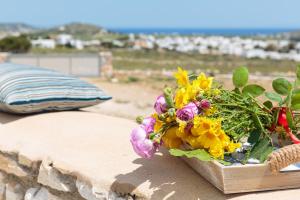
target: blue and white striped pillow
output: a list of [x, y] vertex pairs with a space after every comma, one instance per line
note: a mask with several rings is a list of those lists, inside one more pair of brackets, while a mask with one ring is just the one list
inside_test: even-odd
[[39, 67], [38, 67], [8, 63], [0, 64], [0, 110], [12, 113], [33, 113], [47, 111], [69, 110], [91, 106], [95, 105], [105, 100], [111, 99], [111, 97], [107, 95], [101, 90], [94, 86], [84, 81], [72, 76], [67, 76], [55, 71]]

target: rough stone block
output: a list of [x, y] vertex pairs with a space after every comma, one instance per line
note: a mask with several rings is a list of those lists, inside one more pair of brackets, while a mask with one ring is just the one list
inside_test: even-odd
[[66, 192], [72, 192], [76, 190], [75, 181], [72, 176], [65, 175], [60, 172], [56, 169], [51, 166], [51, 162], [44, 160], [41, 165], [38, 176], [38, 183], [40, 183], [51, 188], [61, 191]]
[[61, 198], [54, 195], [49, 192], [46, 188], [42, 187], [40, 188], [29, 188], [26, 192], [24, 199], [25, 200], [62, 200]]
[[23, 200], [24, 198], [25, 193], [25, 189], [20, 184], [16, 182], [10, 182], [6, 184], [5, 196], [5, 200]]

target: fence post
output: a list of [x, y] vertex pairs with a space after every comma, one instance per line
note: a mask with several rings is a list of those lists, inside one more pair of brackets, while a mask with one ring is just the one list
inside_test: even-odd
[[0, 52], [0, 63], [8, 62], [9, 60], [10, 53], [2, 52]]
[[99, 70], [101, 74], [99, 75], [106, 77], [112, 77], [113, 75], [113, 65], [112, 61], [113, 57], [111, 52], [107, 51], [105, 52], [100, 52], [99, 55], [100, 63], [100, 67], [99, 65], [100, 70]]

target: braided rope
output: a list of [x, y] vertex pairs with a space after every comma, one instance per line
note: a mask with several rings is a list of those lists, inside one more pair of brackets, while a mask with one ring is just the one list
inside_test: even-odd
[[268, 158], [268, 164], [269, 168], [272, 173], [277, 173], [283, 168], [295, 163], [300, 162], [300, 145], [298, 144], [292, 144], [294, 145], [289, 145], [282, 148], [278, 150], [273, 152]]

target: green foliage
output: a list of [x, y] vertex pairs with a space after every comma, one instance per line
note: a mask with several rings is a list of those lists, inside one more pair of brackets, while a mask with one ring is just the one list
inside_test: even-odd
[[253, 144], [257, 143], [261, 135], [261, 131], [258, 129], [254, 129], [250, 134], [250, 136], [248, 138], [248, 142], [252, 144]]
[[242, 93], [245, 94], [249, 94], [253, 97], [257, 97], [261, 95], [265, 92], [265, 89], [262, 87], [258, 85], [254, 84], [248, 84], [250, 85], [246, 85], [242, 90]]
[[235, 69], [233, 73], [233, 84], [238, 88], [242, 87], [246, 85], [248, 81], [248, 69], [245, 67], [240, 67], [236, 69]]
[[[262, 86], [255, 84], [249, 84], [247, 85], [249, 74], [248, 69], [245, 67], [240, 67], [234, 70], [232, 79], [234, 86], [235, 84], [235, 88], [233, 91], [238, 94], [241, 94], [250, 96], [253, 98], [257, 97], [261, 95], [265, 92], [265, 90]], [[242, 92], [240, 90], [241, 88]]]
[[174, 108], [174, 103], [173, 96], [174, 96], [171, 88], [168, 87], [164, 89], [164, 96], [166, 103], [169, 109], [170, 108]]
[[194, 74], [190, 74], [188, 77], [190, 82], [191, 81], [192, 81], [197, 79], [198, 75]]
[[288, 95], [292, 88], [292, 84], [287, 80], [283, 78], [279, 78], [275, 79], [272, 83], [272, 88], [273, 86], [274, 91], [281, 95], [287, 96]]
[[141, 80], [137, 77], [131, 76], [129, 76], [127, 81], [130, 83], [133, 82], [137, 82]]
[[298, 104], [300, 105], [300, 90], [298, 89], [294, 90], [293, 89], [291, 100], [292, 106], [294, 106]]
[[281, 95], [277, 94], [278, 93], [269, 92], [265, 92], [265, 96], [269, 99], [276, 102], [282, 102], [282, 98]]
[[209, 153], [203, 149], [189, 150], [186, 151], [178, 149], [170, 149], [169, 151], [171, 155], [176, 156], [180, 156], [178, 157], [185, 156], [188, 158], [196, 158], [202, 161], [209, 161], [213, 160]]
[[300, 65], [298, 65], [296, 71], [296, 76], [299, 81], [300, 79]]
[[25, 53], [29, 51], [31, 47], [31, 43], [27, 38], [25, 35], [22, 35], [17, 37], [13, 36], [6, 37], [1, 40], [0, 41], [0, 51], [6, 52], [19, 53]]
[[228, 135], [236, 141], [240, 141], [241, 138], [248, 137], [250, 133], [254, 130], [258, 129], [264, 134], [268, 134], [266, 127], [270, 127], [272, 120], [272, 115], [265, 111], [265, 107], [261, 106], [257, 100], [251, 96], [248, 95], [238, 94], [235, 92], [225, 90], [221, 90], [220, 98], [214, 99], [209, 99], [218, 111], [212, 115], [213, 118], [222, 118], [222, 127], [225, 132]]
[[250, 158], [254, 158], [260, 160], [260, 162], [264, 162], [266, 160], [268, 156], [274, 149], [271, 144], [269, 138], [265, 138], [258, 140], [258, 141], [253, 147], [250, 152], [249, 156]]
[[263, 104], [266, 108], [271, 109], [273, 108], [273, 103], [270, 101], [265, 101]]

